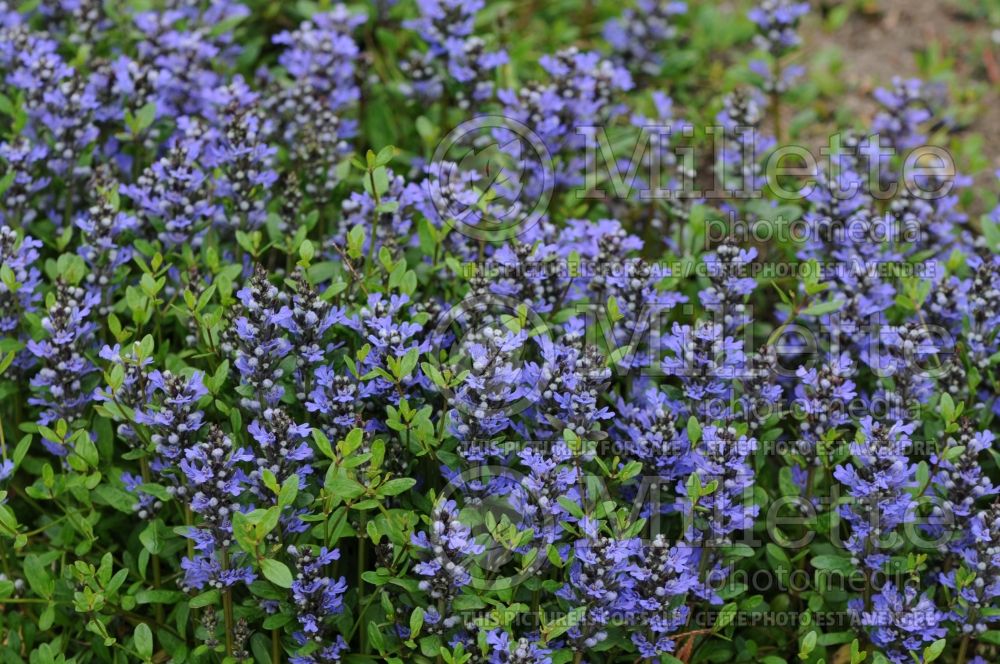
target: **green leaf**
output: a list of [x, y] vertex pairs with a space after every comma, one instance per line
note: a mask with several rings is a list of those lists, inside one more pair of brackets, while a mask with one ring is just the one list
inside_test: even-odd
[[[270, 651], [271, 643], [270, 638], [259, 632], [251, 636], [251, 651], [253, 655], [253, 661], [262, 664], [278, 664], [273, 662]], [[279, 652], [279, 662], [285, 660]]]
[[412, 478], [397, 478], [388, 481], [379, 487], [378, 494], [382, 496], [392, 496], [397, 495], [406, 491], [416, 484], [416, 480]]
[[782, 548], [773, 543], [768, 543], [766, 546], [766, 555], [772, 568], [777, 568], [787, 570], [791, 570], [791, 563], [787, 555]]
[[412, 611], [409, 621], [409, 625], [411, 632], [410, 638], [414, 639], [418, 637], [424, 622], [424, 610], [418, 606]]
[[164, 525], [161, 519], [155, 519], [140, 533], [139, 540], [150, 554], [157, 555], [163, 551], [164, 543], [169, 539], [173, 537], [172, 531]]
[[390, 163], [395, 154], [396, 148], [390, 144], [380, 150], [374, 161], [374, 166], [384, 166]]
[[701, 440], [701, 428], [699, 423], [694, 416], [690, 416], [687, 425], [687, 430], [688, 436], [693, 446]]
[[778, 484], [782, 496], [799, 495], [800, 491], [799, 487], [794, 481], [791, 468], [783, 465], [779, 471]]
[[279, 629], [293, 620], [293, 616], [281, 613], [277, 613], [267, 617], [263, 622], [263, 628], [268, 630], [273, 629]]
[[172, 604], [182, 600], [185, 596], [182, 592], [178, 591], [162, 590], [144, 590], [137, 593], [135, 597], [137, 604]]
[[10, 169], [0, 180], [0, 195], [3, 195], [10, 187], [14, 182], [17, 172], [15, 169]]
[[55, 618], [55, 608], [54, 604], [48, 604], [39, 618], [38, 623], [38, 627], [43, 631], [48, 631], [53, 625]]
[[989, 248], [995, 253], [1000, 253], [1000, 224], [994, 222], [988, 214], [981, 217], [981, 226], [985, 240]]
[[272, 559], [265, 559], [262, 563], [262, 570], [265, 577], [270, 581], [276, 585], [283, 588], [290, 588], [293, 581], [292, 575], [288, 567], [282, 562]]
[[576, 518], [582, 518], [584, 515], [583, 510], [577, 502], [565, 496], [559, 496], [557, 499], [560, 505], [569, 513]]
[[812, 558], [810, 562], [815, 569], [820, 570], [835, 570], [849, 573], [853, 571], [854, 567], [851, 563], [849, 559], [835, 555], [819, 555]]
[[31, 434], [26, 434], [19, 442], [16, 447], [12, 456], [12, 460], [15, 468], [17, 468], [27, 453], [30, 446], [32, 437]]
[[543, 641], [547, 643], [557, 638], [581, 621], [584, 616], [586, 611], [586, 607], [579, 606], [572, 609], [552, 622], [544, 626], [542, 630]]
[[356, 259], [361, 257], [365, 238], [365, 227], [359, 224], [353, 227], [348, 234], [348, 255], [352, 258]]
[[299, 478], [297, 474], [287, 478], [281, 486], [278, 498], [278, 505], [283, 508], [293, 504], [298, 494]]
[[336, 458], [329, 440], [325, 434], [321, 432], [318, 428], [314, 428], [312, 432], [314, 443], [315, 441], [317, 447], [323, 455], [332, 460]]
[[817, 634], [815, 631], [811, 631], [802, 637], [800, 644], [800, 650], [798, 654], [799, 658], [803, 660], [808, 659], [809, 655], [815, 650], [817, 639]]
[[237, 542], [244, 551], [251, 553], [255, 552], [257, 542], [253, 536], [253, 527], [250, 523], [247, 515], [241, 512], [235, 512], [232, 517], [233, 535]]
[[819, 316], [837, 311], [842, 307], [844, 300], [842, 299], [835, 299], [812, 304], [801, 311], [801, 315], [812, 316]]
[[46, 598], [50, 598], [55, 590], [55, 583], [46, 567], [37, 554], [30, 554], [24, 559], [23, 570], [26, 578], [33, 591], [40, 596]]
[[211, 589], [196, 596], [189, 601], [189, 606], [192, 608], [202, 608], [207, 606], [214, 605], [220, 600], [220, 593], [218, 589]]
[[[344, 500], [350, 500], [359, 496], [365, 492], [365, 487], [353, 479], [346, 477], [331, 477], [331, 473], [328, 472], [324, 486], [327, 491]], [[338, 470], [335, 466], [331, 465], [329, 470], [334, 471]]]
[[0, 360], [0, 374], [1, 376], [12, 363], [16, 355], [15, 351], [11, 351]]
[[99, 457], [97, 449], [87, 432], [81, 431], [79, 435], [74, 438], [74, 451], [90, 468], [97, 468], [99, 461]]
[[943, 651], [946, 645], [946, 639], [941, 638], [935, 641], [924, 649], [923, 653], [924, 657], [924, 662], [927, 663], [931, 662], [939, 658]]
[[725, 604], [720, 611], [715, 623], [712, 628], [716, 633], [732, 623], [736, 616], [738, 608], [736, 602]]
[[152, 633], [149, 627], [146, 623], [141, 623], [135, 627], [134, 635], [135, 647], [138, 654], [145, 660], [151, 660], [153, 652], [153, 638]]
[[[0, 502], [0, 530], [4, 535], [11, 536], [18, 532], [18, 526], [16, 518], [13, 512], [5, 505]], [[0, 491], [0, 501], [2, 501], [6, 492]]]
[[955, 421], [955, 404], [951, 396], [946, 392], [941, 395], [939, 406], [940, 405], [941, 412], [946, 422], [950, 423]]
[[685, 485], [688, 499], [696, 502], [702, 494], [702, 486], [701, 479], [697, 472], [693, 472], [688, 478]]
[[10, 98], [4, 95], [0, 94], [0, 113], [13, 117], [15, 114], [16, 110], [14, 105]]
[[417, 364], [419, 356], [419, 348], [413, 348], [405, 354], [400, 363], [400, 378], [405, 378], [412, 374], [413, 371]]
[[307, 264], [309, 264], [315, 255], [315, 249], [313, 243], [306, 238], [299, 247], [299, 254], [301, 259]]
[[150, 127], [154, 123], [156, 112], [156, 107], [155, 102], [150, 102], [138, 110], [134, 116], [133, 133], [138, 134]]

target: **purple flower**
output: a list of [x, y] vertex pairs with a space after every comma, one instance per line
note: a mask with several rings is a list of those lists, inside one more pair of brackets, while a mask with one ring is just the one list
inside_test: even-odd
[[851, 379], [854, 369], [850, 355], [844, 352], [838, 357], [830, 357], [819, 368], [807, 368], [801, 365], [796, 371], [797, 383], [795, 389], [795, 398], [793, 406], [801, 421], [799, 426], [802, 438], [799, 451], [811, 462], [818, 461], [815, 457], [815, 445], [830, 431], [848, 423], [850, 408], [857, 394], [855, 383]]
[[853, 501], [841, 507], [840, 513], [851, 526], [852, 531], [846, 545], [856, 561], [873, 571], [879, 571], [889, 557], [885, 550], [892, 542], [888, 536], [899, 526], [915, 518], [915, 502], [907, 490], [913, 485], [915, 468], [905, 455], [911, 444], [910, 436], [916, 424], [899, 422], [888, 425], [866, 416], [861, 422], [856, 442], [852, 444], [851, 450], [856, 461], [856, 465], [838, 465], [833, 476], [846, 487]]
[[890, 146], [900, 151], [921, 145], [926, 138], [920, 129], [935, 116], [936, 108], [939, 102], [940, 92], [918, 79], [905, 79], [895, 76], [892, 89], [880, 88], [875, 91], [874, 96], [883, 109], [875, 118], [872, 125], [873, 131]]
[[[347, 320], [343, 308], [332, 306], [330, 302], [322, 298], [315, 288], [309, 282], [304, 269], [298, 267], [290, 279], [294, 290], [291, 299], [291, 314], [290, 329], [297, 365], [300, 369], [308, 365], [315, 365], [322, 361], [329, 347], [323, 343], [324, 335], [335, 323], [346, 324]], [[301, 381], [301, 370], [296, 378]]]
[[658, 74], [667, 59], [664, 55], [677, 35], [677, 29], [674, 23], [675, 17], [687, 13], [687, 3], [675, 0], [637, 0], [635, 7], [625, 7], [620, 16], [607, 22], [604, 27], [604, 36], [620, 60], [634, 72], [648, 76], [654, 76]]
[[160, 11], [146, 11], [137, 13], [134, 18], [135, 26], [144, 37], [137, 45], [137, 57], [133, 62], [124, 58], [116, 69], [119, 75], [118, 88], [127, 96], [133, 109], [139, 109], [151, 102], [155, 103], [157, 116], [163, 118], [197, 114], [210, 115], [214, 90], [224, 81], [215, 66], [233, 63], [240, 50], [236, 45], [231, 31], [219, 28], [249, 14], [249, 10], [243, 3], [221, 0], [207, 4], [204, 10], [199, 5], [185, 5]]
[[544, 648], [526, 638], [515, 640], [505, 631], [498, 629], [494, 629], [487, 633], [486, 638], [488, 649], [488, 664], [551, 664], [551, 649]]
[[756, 248], [741, 249], [729, 240], [721, 244], [714, 253], [707, 254], [704, 258], [710, 285], [698, 294], [705, 309], [714, 313], [727, 332], [735, 331], [749, 322], [746, 313], [745, 300], [752, 293], [756, 286], [756, 280], [749, 276], [749, 266], [757, 255]]
[[632, 573], [636, 580], [635, 591], [637, 598], [637, 624], [646, 626], [646, 630], [633, 632], [631, 638], [643, 657], [654, 659], [665, 653], [674, 652], [674, 642], [669, 636], [687, 623], [689, 610], [685, 603], [688, 593], [700, 589], [697, 560], [694, 549], [688, 546], [670, 546], [662, 535], [657, 535], [652, 542], [642, 547], [641, 553]]
[[[429, 47], [427, 54], [414, 53], [401, 63], [401, 68], [411, 79], [407, 89], [430, 101], [440, 97], [446, 85], [455, 88], [458, 108], [468, 109], [473, 102], [482, 102], [492, 96], [495, 70], [507, 62], [506, 52], [488, 50], [484, 40], [472, 34], [476, 15], [486, 4], [481, 0], [418, 0], [417, 4], [420, 18], [406, 22], [406, 26], [416, 30]], [[451, 81], [436, 71], [434, 65], [435, 61], [442, 61], [442, 65]], [[452, 80], [458, 85], [449, 85]]]
[[335, 580], [326, 575], [325, 569], [334, 561], [340, 558], [339, 550], [323, 547], [316, 551], [289, 545], [288, 552], [295, 561], [298, 571], [291, 588], [297, 619], [301, 630], [293, 635], [299, 646], [307, 643], [322, 644], [320, 648], [310, 656], [300, 655], [292, 661], [325, 663], [338, 661], [347, 644], [328, 619], [341, 614], [344, 609], [344, 594], [347, 590], [347, 583], [344, 577]]
[[945, 447], [939, 454], [931, 455], [931, 466], [940, 469], [933, 484], [940, 491], [942, 500], [941, 509], [947, 510], [960, 519], [968, 518], [975, 513], [975, 504], [978, 500], [995, 495], [999, 492], [989, 477], [985, 475], [979, 458], [981, 453], [993, 447], [995, 436], [990, 430], [978, 431], [970, 421], [964, 419], [960, 422], [958, 431], [948, 436], [945, 441]]
[[[551, 156], [555, 159], [555, 187], [562, 188], [582, 185], [585, 162], [585, 145], [594, 138], [578, 130], [584, 127], [594, 127], [608, 123], [624, 111], [616, 102], [617, 95], [633, 88], [633, 81], [628, 71], [594, 52], [582, 52], [572, 47], [541, 58], [539, 63], [549, 76], [549, 81], [529, 84], [518, 90], [502, 90], [497, 94], [504, 107], [504, 116], [526, 124], [541, 139]], [[525, 173], [520, 182], [528, 196], [540, 194], [544, 182], [543, 173], [537, 170], [540, 165], [529, 163], [524, 165], [533, 172]], [[501, 145], [518, 145], [519, 141], [507, 141], [501, 131], [498, 136]]]
[[460, 450], [469, 462], [483, 460], [480, 447], [467, 445], [491, 439], [512, 426], [511, 414], [526, 406], [537, 382], [537, 367], [530, 363], [523, 364], [524, 345], [527, 339], [526, 331], [513, 332], [496, 320], [484, 320], [482, 325], [470, 320], [470, 330], [459, 342], [458, 348], [453, 350], [459, 358], [472, 364], [468, 367], [457, 365], [456, 370], [468, 369], [468, 374], [451, 399], [453, 408], [449, 413], [450, 431], [463, 445]]
[[279, 484], [292, 475], [298, 474], [300, 488], [304, 488], [307, 476], [313, 472], [309, 463], [314, 455], [308, 441], [311, 437], [311, 427], [307, 424], [298, 424], [292, 421], [285, 411], [279, 408], [268, 408], [263, 411], [262, 418], [253, 420], [247, 429], [257, 444], [256, 470], [251, 473], [251, 477], [256, 484], [258, 492], [261, 492], [262, 481], [261, 474], [265, 469], [272, 472]]
[[473, 538], [471, 528], [460, 521], [460, 514], [455, 502], [450, 500], [437, 503], [430, 519], [430, 529], [412, 534], [411, 543], [420, 550], [421, 561], [414, 566], [414, 572], [423, 577], [418, 587], [436, 602], [441, 601], [449, 603], [461, 588], [471, 582], [472, 578], [468, 570], [474, 557], [484, 551], [483, 545], [477, 544]]
[[373, 195], [367, 191], [354, 191], [340, 204], [343, 217], [336, 234], [327, 243], [332, 247], [345, 245], [349, 231], [359, 225], [368, 229], [375, 225], [375, 230], [367, 232], [363, 249], [367, 254], [371, 241], [376, 241], [376, 254], [383, 245], [395, 253], [404, 249], [419, 245], [419, 236], [414, 232], [417, 206], [424, 203], [425, 191], [418, 184], [408, 183], [402, 176], [387, 168], [386, 174], [388, 188], [379, 198], [382, 206], [378, 209]]
[[295, 30], [280, 33], [273, 38], [274, 43], [285, 47], [278, 60], [291, 80], [289, 85], [275, 86], [263, 104], [278, 124], [277, 128], [285, 145], [290, 146], [295, 158], [311, 167], [304, 170], [306, 191], [312, 194], [329, 193], [337, 183], [335, 165], [351, 150], [348, 141], [355, 133], [355, 122], [349, 117], [361, 96], [356, 68], [360, 50], [351, 34], [365, 21], [365, 15], [353, 14], [344, 4], [336, 4], [331, 11], [316, 13]]
[[805, 2], [798, 2], [794, 0], [758, 0], [757, 4], [748, 14], [749, 18], [756, 24], [758, 32], [754, 39], [756, 46], [774, 55], [779, 55], [799, 45], [800, 39], [796, 31], [800, 20], [809, 12], [809, 4]]
[[663, 338], [663, 347], [669, 352], [660, 364], [665, 374], [679, 378], [685, 396], [694, 403], [696, 411], [704, 413], [727, 412], [733, 397], [733, 381], [742, 374], [745, 361], [745, 356], [740, 344], [731, 337], [725, 335], [722, 325], [700, 321], [693, 327], [674, 323], [670, 334]]
[[38, 423], [51, 428], [61, 419], [70, 427], [61, 440], [54, 440], [44, 437], [42, 442], [51, 453], [62, 456], [69, 453], [67, 446], [74, 429], [83, 425], [85, 413], [93, 397], [92, 390], [83, 386], [95, 367], [85, 354], [91, 350], [95, 326], [90, 317], [92, 309], [97, 303], [97, 296], [60, 279], [56, 284], [55, 292], [49, 296], [47, 311], [41, 323], [47, 336], [40, 341], [30, 340], [26, 349], [39, 360], [40, 367], [29, 383], [36, 394], [28, 399], [28, 403], [43, 408], [37, 419]]
[[309, 399], [305, 403], [306, 409], [317, 416], [321, 421], [321, 428], [330, 440], [338, 440], [360, 422], [358, 395], [358, 386], [347, 373], [336, 373], [331, 366], [320, 366], [315, 370], [313, 383], [314, 387], [308, 395]]
[[620, 438], [630, 451], [633, 458], [643, 463], [645, 474], [653, 474], [665, 480], [676, 480], [687, 476], [693, 468], [690, 456], [691, 446], [681, 421], [686, 404], [672, 400], [660, 389], [652, 386], [639, 390], [633, 399], [620, 398], [616, 408], [617, 414], [612, 424], [615, 437]]
[[188, 377], [173, 374], [169, 371], [154, 371], [148, 375], [146, 383], [147, 401], [135, 411], [135, 419], [137, 423], [148, 427], [152, 431], [151, 440], [156, 446], [156, 451], [169, 463], [175, 463], [182, 458], [200, 436], [203, 420], [203, 412], [197, 408], [199, 399], [208, 394], [201, 372], [194, 372]]
[[555, 594], [581, 611], [580, 621], [565, 632], [574, 651], [589, 651], [607, 638], [610, 622], [620, 616], [634, 614], [637, 608], [635, 565], [632, 559], [639, 553], [640, 545], [639, 539], [617, 539], [600, 532], [600, 523], [585, 516], [578, 523], [583, 535], [573, 545], [573, 561], [570, 566], [568, 580]]
[[[757, 440], [740, 434], [734, 426], [706, 426], [703, 430], [701, 440], [695, 448], [693, 456], [694, 470], [702, 487], [715, 483], [717, 488], [705, 495], [691, 496], [686, 485], [679, 487], [680, 494], [685, 497], [682, 508], [689, 512], [687, 522], [692, 525], [687, 537], [690, 541], [706, 547], [717, 547], [731, 544], [733, 535], [752, 529], [754, 520], [760, 510], [751, 497], [755, 475], [749, 459], [757, 448]], [[696, 504], [701, 515], [695, 512]]]
[[5, 480], [12, 476], [14, 469], [14, 465], [12, 460], [8, 459], [2, 459], [0, 462], [0, 482]]
[[137, 219], [127, 213], [116, 210], [114, 205], [103, 196], [101, 201], [93, 205], [83, 214], [76, 219], [76, 224], [83, 234], [82, 241], [78, 251], [90, 268], [86, 276], [86, 281], [91, 289], [99, 295], [102, 303], [98, 310], [101, 315], [107, 315], [110, 311], [108, 301], [118, 268], [132, 260], [132, 249], [121, 236], [137, 229], [138, 225]]
[[936, 608], [931, 598], [926, 595], [921, 595], [914, 584], [906, 584], [901, 591], [888, 581], [872, 599], [871, 609], [864, 609], [857, 600], [852, 603], [851, 611], [860, 616], [860, 623], [869, 630], [872, 642], [895, 664], [902, 664], [914, 661], [911, 652], [920, 653], [927, 644], [945, 636], [947, 632], [941, 625], [946, 615]]
[[279, 364], [294, 348], [285, 334], [294, 326], [293, 312], [287, 305], [288, 295], [269, 282], [266, 270], [258, 264], [249, 282], [236, 294], [241, 304], [233, 314], [231, 325], [223, 339], [222, 349], [233, 354], [235, 367], [241, 376], [242, 406], [250, 411], [262, 411], [279, 400], [284, 392], [282, 384], [285, 373]]
[[568, 336], [564, 339], [554, 343], [543, 337], [538, 338], [542, 359], [539, 376], [540, 399], [535, 400], [534, 407], [540, 416], [536, 435], [543, 438], [558, 437], [567, 429], [583, 439], [588, 439], [597, 434], [601, 421], [610, 419], [614, 416], [609, 408], [599, 402], [598, 395], [605, 391], [611, 380], [611, 370], [597, 346], [585, 343], [581, 335]]
[[[963, 635], [978, 635], [986, 631], [998, 620], [997, 609], [1000, 602], [1000, 550], [996, 544], [1000, 535], [1000, 504], [994, 502], [991, 506], [959, 519], [964, 529], [958, 539], [951, 542], [949, 548], [961, 562], [959, 567], [940, 573], [938, 581], [954, 593], [955, 600], [950, 618]], [[961, 503], [956, 508], [961, 511]]]
[[8, 226], [2, 225], [0, 229], [0, 266], [10, 270], [17, 288], [13, 293], [5, 282], [0, 281], [0, 331], [8, 335], [18, 329], [24, 313], [37, 311], [37, 305], [41, 299], [41, 272], [38, 266], [39, 260], [39, 249], [43, 244], [29, 235], [21, 236]]
[[717, 169], [721, 174], [724, 187], [729, 190], [744, 192], [757, 191], [767, 183], [761, 163], [765, 153], [774, 146], [775, 140], [762, 131], [763, 114], [766, 104], [763, 96], [759, 91], [740, 88], [723, 98], [723, 109], [716, 118], [724, 130], [723, 141], [717, 157]]
[[46, 169], [47, 159], [49, 152], [47, 147], [24, 136], [19, 136], [11, 142], [0, 142], [0, 161], [4, 166], [4, 176], [12, 178], [10, 184], [4, 193], [4, 208], [0, 213], [0, 221], [7, 223], [29, 223], [37, 217], [39, 211], [31, 204], [35, 194], [45, 189], [51, 180]]
[[188, 588], [202, 588], [209, 583], [217, 587], [232, 585], [241, 581], [249, 584], [253, 579], [252, 569], [239, 567], [223, 570], [213, 555], [215, 551], [229, 548], [234, 541], [232, 530], [232, 515], [241, 510], [240, 497], [250, 486], [250, 481], [242, 465], [254, 459], [253, 455], [243, 448], [235, 448], [231, 440], [220, 428], [213, 424], [209, 428], [207, 440], [201, 441], [184, 451], [184, 459], [178, 464], [188, 483], [190, 510], [202, 517], [202, 522], [187, 535], [198, 543], [198, 548], [206, 555], [183, 559], [182, 566], [187, 572], [183, 585]]
[[878, 377], [892, 379], [891, 387], [882, 387], [875, 393], [875, 398], [883, 400], [891, 417], [904, 417], [915, 420], [920, 411], [913, 412], [913, 407], [928, 400], [933, 390], [934, 383], [931, 379], [932, 364], [929, 358], [936, 357], [938, 348], [927, 326], [919, 323], [907, 323], [899, 326], [879, 325], [876, 333], [871, 335], [868, 348], [862, 350], [861, 358]]
[[272, 165], [278, 149], [266, 142], [272, 131], [270, 119], [260, 106], [257, 94], [251, 91], [242, 78], [236, 77], [230, 84], [218, 92], [217, 103], [220, 109], [218, 121], [220, 129], [215, 140], [206, 143], [204, 158], [205, 165], [219, 173], [214, 182], [215, 192], [224, 210], [215, 219], [226, 228], [246, 230], [258, 228], [264, 223], [271, 188], [279, 179]]
[[183, 133], [174, 136], [165, 155], [146, 168], [133, 184], [122, 185], [120, 192], [134, 201], [145, 233], [156, 237], [168, 247], [191, 242], [195, 247], [200, 246], [205, 231], [218, 214], [218, 204], [214, 202], [212, 181], [198, 163], [206, 130], [198, 121], [191, 121]]

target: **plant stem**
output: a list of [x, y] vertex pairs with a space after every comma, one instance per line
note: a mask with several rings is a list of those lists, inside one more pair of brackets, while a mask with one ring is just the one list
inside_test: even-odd
[[368, 175], [373, 197], [375, 201], [375, 209], [371, 235], [369, 239], [369, 244], [364, 273], [365, 281], [371, 274], [374, 266], [375, 248], [376, 240], [377, 236], [380, 212], [379, 208], [381, 204], [380, 195], [376, 187], [374, 176], [374, 170], [369, 169]]
[[970, 645], [970, 635], [966, 634], [962, 639], [959, 650], [956, 660], [956, 664], [965, 664], [969, 643]]
[[[159, 555], [155, 554], [151, 558], [153, 573], [153, 579], [154, 589], [159, 589], [161, 585], [161, 567]], [[145, 484], [151, 483], [151, 476], [147, 458], [144, 455], [140, 460], [141, 473]], [[162, 604], [156, 603], [154, 606], [154, 611], [157, 623], [164, 623], [164, 612]]]
[[[357, 572], [358, 602], [358, 606], [365, 606], [364, 598], [365, 594], [364, 582], [362, 576], [366, 569], [367, 564], [366, 527], [366, 515], [362, 512], [360, 516], [360, 526], [358, 540]], [[361, 629], [359, 632], [359, 639], [361, 654], [368, 654], [367, 629]]]
[[783, 143], [781, 115], [781, 104], [780, 93], [778, 89], [782, 74], [782, 68], [780, 59], [775, 55], [773, 65], [773, 88], [770, 94], [772, 120], [774, 129], [775, 138], [779, 144]]
[[[813, 493], [813, 487], [815, 480], [815, 475], [816, 465], [810, 462], [808, 469], [804, 494], [804, 500], [806, 505], [811, 505], [811, 501]], [[802, 600], [800, 592], [795, 588], [793, 591], [797, 606], [801, 607]], [[797, 564], [798, 570], [805, 570], [806, 564], [806, 559], [804, 556]]]
[[[152, 558], [152, 562], [154, 581], [154, 589], [159, 589], [161, 585], [161, 569], [159, 556], [155, 555]], [[157, 603], [154, 610], [155, 612], [157, 622], [163, 623], [164, 618], [162, 604]]]
[[[234, 629], [232, 598], [232, 592], [229, 586], [222, 592], [225, 628], [226, 648], [226, 656], [231, 658], [233, 650], [233, 627]], [[229, 564], [229, 556], [228, 551], [224, 548], [222, 554], [222, 568], [224, 571], [228, 570]]]

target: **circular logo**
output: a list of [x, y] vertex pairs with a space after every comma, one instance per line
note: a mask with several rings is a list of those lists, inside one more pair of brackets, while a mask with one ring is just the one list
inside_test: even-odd
[[515, 299], [491, 293], [467, 297], [452, 308], [440, 314], [431, 337], [448, 349], [430, 355], [430, 364], [441, 373], [448, 371], [453, 377], [465, 373], [465, 379], [453, 387], [440, 388], [451, 407], [458, 411], [470, 426], [480, 432], [490, 431], [493, 422], [522, 412], [538, 401], [539, 387], [545, 380], [539, 367], [533, 360], [535, 341], [531, 338], [548, 332], [548, 326], [530, 307]]
[[542, 139], [523, 123], [500, 115], [485, 115], [463, 122], [447, 134], [438, 145], [428, 166], [431, 201], [442, 222], [450, 224], [460, 233], [478, 241], [502, 241], [516, 236], [536, 223], [542, 218], [551, 200], [555, 179], [551, 156]]
[[442, 547], [443, 555], [453, 558], [448, 561], [469, 574], [469, 586], [477, 590], [500, 590], [512, 588], [538, 572], [547, 563], [545, 534], [556, 527], [556, 518], [533, 489], [529, 478], [518, 471], [504, 466], [481, 465], [467, 469], [451, 478], [441, 491], [437, 504], [444, 504], [452, 499], [462, 506], [458, 512], [458, 520], [468, 529], [469, 535], [482, 549], [478, 554], [452, 556]]
[[441, 388], [449, 404], [468, 420], [476, 420], [477, 429], [489, 430], [491, 420], [509, 417], [524, 410], [537, 401], [541, 377], [537, 365], [532, 361], [535, 342], [532, 338], [548, 332], [548, 326], [531, 308], [512, 298], [489, 293], [468, 297], [441, 314], [431, 336], [448, 349], [430, 354], [430, 364], [440, 371], [449, 371], [454, 377], [465, 372], [467, 377], [459, 386]]

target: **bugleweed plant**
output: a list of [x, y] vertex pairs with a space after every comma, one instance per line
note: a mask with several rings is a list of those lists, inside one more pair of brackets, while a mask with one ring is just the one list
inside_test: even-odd
[[[886, 81], [875, 94], [878, 113], [832, 129], [812, 109], [818, 100], [799, 23], [811, 19], [808, 2], [485, 2], [481, 0], [378, 0], [342, 5], [322, 1], [32, 0], [0, 8], [0, 663], [166, 662], [600, 664], [652, 662], [869, 663], [1000, 662], [1000, 507], [996, 443], [1000, 310], [1000, 211], [950, 163], [953, 106], [947, 85], [917, 80]], [[819, 165], [791, 141], [816, 141], [809, 122], [838, 139]]]

